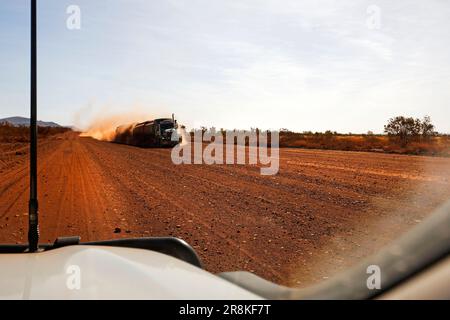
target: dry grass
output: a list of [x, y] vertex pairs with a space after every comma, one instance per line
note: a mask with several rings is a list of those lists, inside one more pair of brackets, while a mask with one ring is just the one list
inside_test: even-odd
[[439, 136], [430, 138], [426, 140], [422, 139], [417, 139], [408, 143], [406, 146], [402, 146], [399, 140], [394, 138], [390, 138], [385, 135], [347, 135], [328, 133], [306, 133], [306, 134], [290, 132], [280, 132], [280, 147], [291, 147], [315, 149], [341, 150], [348, 151], [357, 151], [380, 152], [404, 154], [445, 156], [450, 156], [450, 136]]
[[[25, 143], [30, 141], [29, 137], [30, 133], [29, 128], [24, 126], [18, 126], [18, 127], [7, 124], [0, 124], [0, 142], [5, 143]], [[54, 135], [66, 132], [72, 129], [61, 127], [38, 127], [38, 137], [43, 138]]]

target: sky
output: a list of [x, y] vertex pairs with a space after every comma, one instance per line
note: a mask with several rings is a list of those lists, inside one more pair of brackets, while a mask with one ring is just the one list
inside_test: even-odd
[[[450, 132], [450, 44], [448, 37], [450, 30], [450, 2], [445, 0], [374, 1], [354, 0], [342, 1], [320, 0], [163, 0], [38, 0], [38, 119], [85, 127], [91, 119], [112, 114], [144, 111], [157, 117], [175, 114], [178, 120], [191, 128], [197, 127], [287, 129], [298, 131], [321, 131], [330, 130], [346, 133], [381, 132], [388, 119], [397, 115], [420, 117], [430, 115], [439, 132]], [[1, 0], [0, 5], [0, 118], [11, 116], [28, 116], [29, 100], [29, 2], [22, 0]], [[66, 22], [70, 15], [66, 11], [70, 5], [77, 5], [81, 11], [81, 29], [67, 29]]]

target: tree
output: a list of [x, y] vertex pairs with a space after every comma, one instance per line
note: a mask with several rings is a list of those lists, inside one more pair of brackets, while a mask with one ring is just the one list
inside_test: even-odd
[[397, 117], [389, 119], [388, 124], [384, 126], [384, 132], [390, 136], [394, 136], [399, 138], [402, 144], [402, 145], [406, 145], [411, 139], [417, 138], [421, 136], [427, 138], [435, 134], [434, 127], [429, 116], [424, 117], [423, 122], [419, 119], [415, 119], [411, 117], [397, 116]]
[[388, 136], [394, 136], [399, 138], [402, 144], [406, 145], [408, 141], [408, 136], [412, 134], [412, 129], [414, 125], [414, 118], [407, 118], [403, 116], [397, 116], [397, 117], [389, 119], [388, 124], [384, 126], [384, 132], [388, 134]]
[[421, 130], [423, 138], [427, 139], [432, 136], [436, 135], [435, 126], [432, 124], [430, 116], [425, 116], [421, 124]]

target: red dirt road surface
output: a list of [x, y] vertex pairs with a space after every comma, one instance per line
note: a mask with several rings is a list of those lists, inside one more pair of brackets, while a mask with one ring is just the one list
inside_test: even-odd
[[[301, 287], [324, 279], [367, 256], [421, 221], [450, 196], [450, 159], [368, 153], [291, 149], [282, 149], [280, 153], [280, 170], [277, 176], [261, 176], [258, 166], [228, 165], [186, 165], [176, 166], [171, 162], [170, 149], [146, 149], [83, 138], [72, 132], [40, 141], [39, 150], [39, 182], [41, 242], [53, 242], [57, 236], [81, 235], [83, 241], [131, 237], [174, 236], [187, 240], [199, 254], [207, 270], [214, 272], [246, 270], [281, 284]], [[2, 144], [0, 150], [0, 243], [26, 243], [28, 188], [28, 150], [26, 145], [12, 145]], [[113, 232], [120, 227], [120, 233]]]

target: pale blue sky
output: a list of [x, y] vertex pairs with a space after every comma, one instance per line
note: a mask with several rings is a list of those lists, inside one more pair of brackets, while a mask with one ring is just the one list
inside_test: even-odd
[[[281, 0], [165, 0], [39, 0], [39, 118], [64, 124], [86, 124], [90, 118], [102, 114], [142, 110], [156, 116], [169, 116], [173, 111], [180, 121], [190, 127], [203, 125], [230, 128], [257, 127], [275, 129], [283, 127], [295, 130], [334, 130], [342, 132], [381, 132], [387, 118], [400, 114], [421, 117], [429, 113], [440, 131], [450, 132], [449, 110], [450, 94], [450, 45], [448, 38], [450, 27], [450, 2], [442, 0], [381, 1]], [[29, 103], [29, 15], [28, 0], [1, 0], [0, 5], [0, 117], [18, 115], [27, 116]], [[73, 3], [81, 8], [81, 30], [67, 30], [66, 25], [66, 8]], [[367, 26], [369, 4], [380, 7], [381, 24], [379, 29], [372, 29]]]

